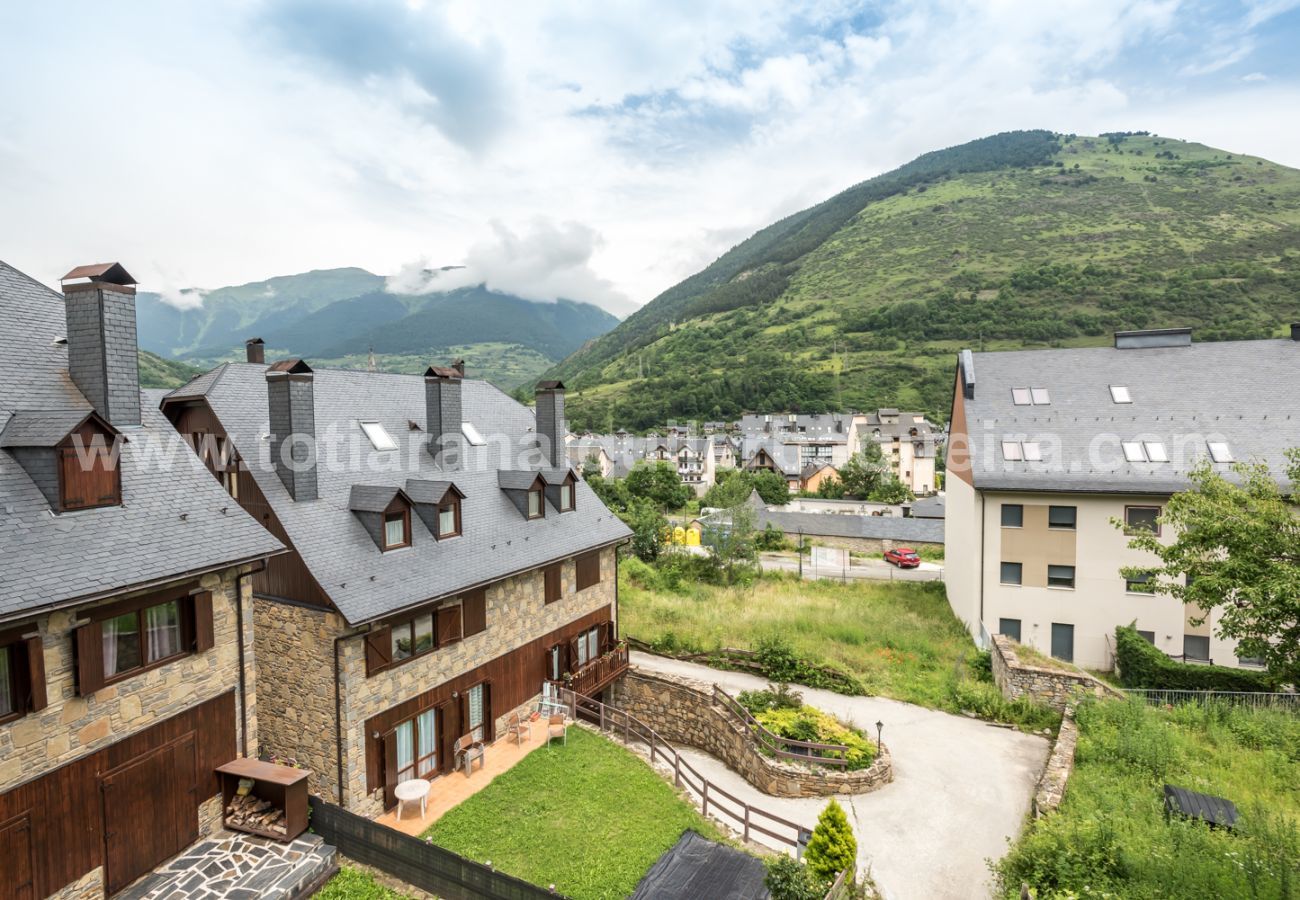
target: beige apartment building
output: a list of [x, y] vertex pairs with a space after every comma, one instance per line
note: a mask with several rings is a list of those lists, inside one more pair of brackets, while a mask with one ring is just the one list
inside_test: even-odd
[[1279, 473], [1285, 470], [1284, 450], [1300, 445], [1300, 393], [1292, 389], [1300, 372], [1300, 327], [1293, 327], [1291, 340], [1192, 343], [1190, 329], [1118, 333], [1113, 347], [961, 354], [957, 368], [949, 439], [945, 537], [948, 593], [952, 609], [981, 644], [997, 632], [1084, 667], [1111, 669], [1115, 627], [1131, 623], [1161, 651], [1189, 662], [1252, 666], [1257, 662], [1238, 657], [1234, 642], [1218, 637], [1215, 619], [1151, 591], [1143, 579], [1127, 579], [1121, 571], [1154, 561], [1129, 547], [1124, 529], [1161, 528], [1157, 520], [1170, 495], [1187, 487], [1187, 472], [1201, 460], [1228, 474], [1233, 461], [1260, 460]]

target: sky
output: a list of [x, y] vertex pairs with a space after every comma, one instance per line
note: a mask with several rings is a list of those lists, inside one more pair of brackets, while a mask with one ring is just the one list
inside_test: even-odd
[[52, 1], [0, 5], [6, 51], [0, 91], [0, 258], [50, 285], [76, 264], [118, 260], [147, 288], [192, 306], [206, 289], [320, 268], [359, 266], [391, 277], [393, 289], [425, 292], [476, 283], [539, 300], [569, 297], [625, 314], [707, 264], [760, 227], [931, 150], [1010, 129], [1041, 128], [1082, 134], [1144, 129], [1300, 167], [1300, 0], [1197, 2], [1179, 0], [811, 2], [800, 0], [557, 2], [266, 0], [209, 3]]

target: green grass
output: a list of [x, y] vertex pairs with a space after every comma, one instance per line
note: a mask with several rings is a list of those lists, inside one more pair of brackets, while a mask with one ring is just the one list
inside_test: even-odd
[[575, 727], [569, 728], [567, 746], [558, 744], [534, 750], [521, 762], [439, 820], [424, 835], [438, 845], [544, 887], [553, 884], [560, 893], [578, 900], [611, 900], [628, 896], [650, 866], [690, 828], [709, 838], [720, 839], [720, 831], [637, 756], [606, 739]]
[[[1300, 717], [1287, 712], [1218, 706], [1157, 709], [1135, 701], [1085, 702], [1077, 712], [1080, 735], [1075, 766], [1061, 809], [1032, 824], [996, 868], [1006, 898], [1019, 897], [1020, 884], [1027, 883], [1039, 898], [1116, 897], [1129, 898], [1244, 898], [1270, 900], [1300, 896]], [[1167, 783], [1227, 798], [1238, 804], [1242, 824], [1235, 834], [1176, 819], [1167, 825], [1162, 814], [1162, 787]]]
[[978, 655], [969, 634], [951, 612], [942, 583], [798, 581], [792, 577], [765, 575], [752, 586], [732, 588], [687, 584], [676, 590], [649, 584], [627, 573], [644, 570], [630, 565], [621, 568], [620, 610], [623, 632], [665, 651], [707, 653], [721, 648], [758, 649], [761, 641], [779, 636], [799, 656], [815, 664], [832, 666], [853, 675], [861, 693], [879, 695], [948, 711], [972, 710], [983, 717], [1014, 722], [1032, 730], [1055, 726], [1059, 717], [1044, 708], [1004, 701], [994, 685], [977, 677], [971, 665]]
[[379, 883], [371, 873], [345, 864], [330, 880], [312, 896], [318, 900], [405, 900], [405, 896]]

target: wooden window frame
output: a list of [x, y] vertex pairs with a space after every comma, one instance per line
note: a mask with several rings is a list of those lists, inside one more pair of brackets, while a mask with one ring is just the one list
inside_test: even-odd
[[[120, 507], [122, 503], [122, 481], [121, 474], [120, 437], [108, 433], [91, 423], [65, 438], [55, 449], [57, 474], [59, 485], [59, 512], [70, 512], [101, 508]], [[82, 451], [77, 450], [74, 440], [80, 434], [84, 441], [93, 439], [91, 432], [105, 439], [107, 445], [96, 452], [96, 459], [104, 461], [106, 466], [112, 460], [112, 494], [74, 504], [68, 501], [70, 488], [66, 474], [66, 463], [70, 460], [80, 466], [81, 455], [85, 452], [85, 444]]]
[[[1124, 527], [1126, 532], [1130, 533], [1134, 533], [1139, 530], [1147, 530], [1145, 526], [1134, 526], [1129, 521], [1129, 517], [1130, 511], [1137, 510], [1154, 510], [1158, 518], [1163, 512], [1163, 507], [1151, 505], [1126, 505], [1124, 508]], [[1157, 520], [1153, 525], [1152, 533], [1157, 537], [1161, 536], [1162, 526]]]
[[[450, 602], [446, 601], [426, 605], [399, 619], [392, 620], [366, 636], [377, 638], [382, 633], [384, 643], [387, 647], [388, 660], [380, 665], [374, 665], [367, 659], [367, 678], [428, 656], [442, 649], [488, 630], [486, 589], [480, 589], [457, 597]], [[459, 608], [460, 635], [452, 640], [442, 640], [439, 630], [438, 611], [452, 608]], [[432, 644], [430, 648], [414, 653], [415, 643], [414, 622], [425, 616], [433, 616]], [[403, 629], [408, 629], [413, 653], [400, 659], [392, 658], [392, 635]], [[469, 631], [466, 624], [466, 613], [469, 603], [483, 603], [482, 629]]]
[[[102, 641], [102, 627], [104, 622], [124, 615], [135, 614], [140, 638], [140, 652], [141, 664], [112, 675], [103, 672], [101, 655], [98, 659], [100, 678], [93, 682], [89, 693], [208, 650], [214, 647], [212, 597], [211, 591], [195, 591], [191, 586], [128, 599], [83, 611], [89, 623], [78, 628], [93, 627], [93, 640]], [[154, 661], [148, 661], [149, 649], [145, 613], [148, 609], [173, 602], [177, 602], [181, 619], [181, 651]], [[82, 677], [79, 663], [79, 690]]]
[[[444, 715], [440, 705], [432, 705], [416, 713], [410, 717], [394, 724], [392, 731], [395, 736], [398, 728], [409, 723], [411, 727], [411, 756], [415, 778], [430, 779], [440, 774], [442, 764], [440, 746]], [[435, 731], [433, 749], [434, 768], [422, 770], [419, 752], [419, 718], [430, 712], [434, 712]]]
[[9, 651], [9, 672], [11, 695], [14, 706], [13, 710], [0, 716], [0, 724], [9, 723], [46, 708], [48, 703], [42, 636], [35, 633], [35, 623], [0, 634], [0, 650]]
[[526, 516], [528, 520], [542, 519], [545, 518], [545, 503], [544, 490], [540, 487], [534, 486], [527, 491], [527, 504], [530, 510], [535, 495], [537, 502], [537, 514], [529, 512]]
[[[382, 514], [381, 525], [383, 537], [383, 553], [412, 546], [411, 521], [411, 512], [408, 506], [402, 503], [400, 511], [391, 507]], [[388, 523], [399, 516], [402, 522], [403, 534], [403, 542], [392, 544], [388, 543]]]
[[[436, 538], [440, 540], [462, 536], [462, 506], [459, 497], [452, 494], [449, 500], [445, 501], [437, 507], [437, 516], [435, 520], [437, 524], [437, 531]], [[454, 512], [454, 531], [444, 533], [441, 529], [442, 523], [441, 515], [449, 506]]]
[[[570, 475], [560, 485], [559, 495], [561, 502], [558, 510], [562, 513], [576, 510], [576, 482]], [[569, 496], [569, 501], [567, 506], [563, 504], [564, 491], [567, 487]]]

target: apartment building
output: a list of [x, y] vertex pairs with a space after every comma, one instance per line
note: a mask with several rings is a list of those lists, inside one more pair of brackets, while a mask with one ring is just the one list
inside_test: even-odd
[[917, 496], [926, 496], [938, 490], [936, 475], [936, 460], [941, 433], [922, 413], [902, 411], [891, 408], [882, 408], [873, 412], [854, 415], [854, 427], [864, 446], [869, 441], [876, 443], [895, 476]]
[[1285, 449], [1300, 445], [1300, 326], [1292, 326], [1291, 339], [1193, 343], [1190, 328], [1117, 333], [1112, 347], [978, 353], [961, 351], [956, 369], [947, 462], [945, 535], [948, 597], [953, 610], [980, 642], [998, 632], [1084, 667], [1112, 668], [1114, 628], [1130, 623], [1167, 655], [1194, 662], [1250, 666], [1256, 661], [1237, 657], [1234, 642], [1218, 636], [1215, 619], [1165, 596], [1152, 594], [1146, 578], [1126, 579], [1121, 570], [1154, 562], [1130, 547], [1123, 529], [1161, 529], [1158, 519], [1171, 494], [1188, 487], [1187, 472], [1201, 461], [1226, 474], [1233, 461], [1262, 461], [1278, 473], [1285, 472]]

